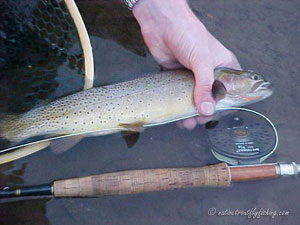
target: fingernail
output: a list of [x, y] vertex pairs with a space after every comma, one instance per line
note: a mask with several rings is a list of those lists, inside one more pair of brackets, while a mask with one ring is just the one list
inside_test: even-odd
[[214, 107], [212, 103], [210, 102], [202, 102], [200, 108], [201, 106], [201, 113], [206, 116], [209, 116], [213, 114], [214, 112]]

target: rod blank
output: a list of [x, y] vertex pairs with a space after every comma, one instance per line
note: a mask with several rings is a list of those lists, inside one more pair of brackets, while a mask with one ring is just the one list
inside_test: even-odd
[[27, 187], [24, 187], [16, 189], [7, 189], [0, 191], [0, 197], [3, 198], [11, 197], [28, 196], [36, 196], [49, 195], [53, 195], [53, 191], [52, 186], [51, 184], [42, 184], [44, 185], [39, 185]]

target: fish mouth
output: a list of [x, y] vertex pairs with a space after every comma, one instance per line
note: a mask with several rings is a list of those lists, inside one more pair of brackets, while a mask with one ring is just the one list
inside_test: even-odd
[[273, 88], [270, 82], [268, 81], [266, 81], [262, 83], [261, 86], [261, 87], [269, 89], [273, 89]]
[[247, 95], [239, 95], [231, 96], [232, 99], [236, 102], [241, 105], [246, 105], [255, 103], [265, 99], [269, 97], [273, 94], [273, 87], [269, 81], [260, 81], [262, 82], [258, 82], [257, 88], [251, 93], [250, 93]]
[[252, 91], [253, 93], [258, 92], [264, 91], [269, 92], [271, 92], [272, 94], [273, 90], [273, 85], [272, 87], [271, 82], [267, 81], [260, 81], [256, 83], [255, 83], [253, 87], [252, 86]]
[[254, 93], [255, 94], [256, 92], [257, 96], [256, 95], [257, 99], [253, 101], [257, 101], [265, 99], [269, 97], [273, 94], [274, 89], [271, 83], [272, 82], [266, 81], [262, 81], [264, 82], [260, 82], [259, 86], [257, 88]]
[[272, 85], [269, 81], [265, 81], [261, 82], [255, 91], [253, 96], [247, 99], [250, 100], [248, 101], [257, 102], [263, 100], [269, 97], [273, 94], [274, 89]]
[[268, 97], [273, 94], [274, 90], [274, 88], [270, 82], [268, 81], [264, 82], [261, 86], [261, 91], [264, 91], [266, 94], [265, 98]]

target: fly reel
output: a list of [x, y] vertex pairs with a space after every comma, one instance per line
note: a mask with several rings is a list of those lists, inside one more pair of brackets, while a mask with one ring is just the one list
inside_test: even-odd
[[227, 114], [219, 120], [217, 125], [207, 130], [208, 140], [211, 147], [211, 152], [218, 160], [227, 162], [232, 165], [242, 165], [257, 164], [262, 162], [275, 151], [278, 143], [278, 135], [275, 127], [271, 121], [265, 116], [255, 111], [244, 108], [226, 108], [226, 109], [218, 111], [218, 114]]

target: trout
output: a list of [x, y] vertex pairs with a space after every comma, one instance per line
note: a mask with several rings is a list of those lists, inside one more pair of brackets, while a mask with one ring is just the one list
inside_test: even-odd
[[[185, 70], [163, 71], [133, 80], [81, 91], [76, 93], [56, 100], [49, 104], [35, 108], [19, 116], [10, 116], [0, 121], [0, 137], [7, 140], [11, 143], [17, 143], [31, 137], [43, 135], [63, 135], [81, 133], [88, 133], [91, 135], [104, 135], [122, 131], [137, 132], [142, 128], [172, 122], [197, 115], [197, 111], [193, 99], [194, 77], [191, 71]], [[214, 78], [220, 82], [215, 86], [214, 94], [217, 100], [216, 107], [217, 110], [225, 107], [238, 107], [254, 103], [262, 100], [268, 97], [272, 94], [273, 90], [269, 81], [262, 76], [252, 71], [242, 71], [225, 68], [217, 68], [214, 73]]]

